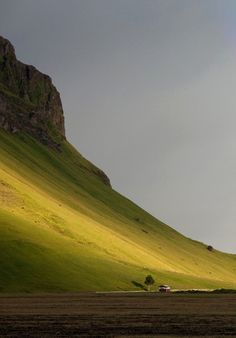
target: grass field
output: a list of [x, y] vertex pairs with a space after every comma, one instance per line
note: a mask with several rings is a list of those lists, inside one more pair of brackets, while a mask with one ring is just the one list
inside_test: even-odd
[[212, 338], [221, 337], [236, 337], [236, 294], [219, 295], [203, 294], [187, 295], [148, 293], [138, 292], [140, 293], [99, 293], [58, 294], [14, 295], [0, 296], [0, 337], [38, 337], [42, 338], [51, 337], [145, 337], [206, 337]]
[[158, 283], [170, 284], [174, 288], [236, 288], [236, 256], [217, 251], [209, 252], [205, 244], [186, 238], [170, 227], [162, 223], [102, 182], [98, 169], [85, 159], [65, 140], [62, 145], [62, 152], [57, 152], [42, 145], [27, 135], [14, 135], [1, 130], [0, 135], [0, 202], [1, 206], [0, 219], [0, 291], [5, 292], [114, 290], [129, 290], [141, 288], [146, 274], [152, 274]]

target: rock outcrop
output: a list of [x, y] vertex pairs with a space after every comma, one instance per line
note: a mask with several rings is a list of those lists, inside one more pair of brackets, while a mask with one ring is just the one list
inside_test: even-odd
[[[59, 93], [53, 84], [51, 78], [37, 70], [34, 66], [27, 65], [17, 60], [14, 48], [8, 40], [0, 36], [0, 127], [11, 133], [27, 133], [43, 144], [54, 149], [60, 153], [62, 150], [61, 144], [66, 140], [65, 136], [64, 117], [62, 105]], [[102, 170], [90, 163], [85, 169], [91, 174], [95, 176], [106, 185], [110, 186], [110, 180]]]
[[19, 131], [25, 131], [41, 142], [57, 149], [60, 149], [60, 142], [65, 136], [63, 109], [59, 93], [53, 84], [50, 77], [38, 71], [35, 67], [24, 64], [17, 60], [13, 45], [6, 39], [0, 36], [0, 127], [11, 132], [15, 133]]

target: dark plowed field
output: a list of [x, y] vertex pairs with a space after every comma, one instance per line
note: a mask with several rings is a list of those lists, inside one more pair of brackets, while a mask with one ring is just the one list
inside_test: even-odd
[[80, 293], [76, 294], [30, 295], [0, 295], [0, 337], [110, 337], [133, 337], [209, 337], [236, 337], [236, 295], [216, 295], [200, 294], [188, 295], [174, 294], [164, 295], [149, 293]]

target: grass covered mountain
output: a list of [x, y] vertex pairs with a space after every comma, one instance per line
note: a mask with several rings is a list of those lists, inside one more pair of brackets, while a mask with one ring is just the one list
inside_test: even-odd
[[205, 244], [187, 238], [168, 226], [164, 224], [112, 189], [109, 180], [105, 174], [82, 156], [65, 138], [63, 112], [59, 95], [50, 78], [31, 66], [24, 65], [16, 59], [14, 49], [8, 40], [0, 37], [0, 220], [0, 291], [7, 292], [100, 290], [123, 290], [138, 289], [147, 274], [152, 274], [158, 283], [167, 283], [176, 288], [236, 288], [236, 256], [216, 251], [209, 251]]

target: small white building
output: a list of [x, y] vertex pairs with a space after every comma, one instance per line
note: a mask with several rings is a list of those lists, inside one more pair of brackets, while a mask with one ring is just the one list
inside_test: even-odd
[[171, 290], [170, 286], [166, 285], [160, 285], [159, 288], [159, 292], [166, 293], [171, 292]]

